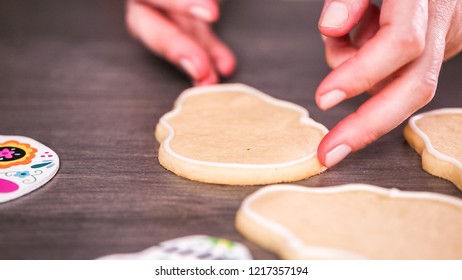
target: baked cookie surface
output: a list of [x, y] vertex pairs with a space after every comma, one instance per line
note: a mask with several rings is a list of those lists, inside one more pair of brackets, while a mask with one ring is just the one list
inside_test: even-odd
[[249, 196], [244, 200], [237, 214], [236, 223], [237, 228], [246, 238], [286, 259], [462, 259], [462, 200], [448, 196], [434, 193], [400, 191], [396, 189], [387, 189], [369, 185], [351, 184], [341, 186], [318, 188], [313, 188], [290, 185], [275, 185], [262, 188]]
[[316, 158], [317, 145], [328, 131], [325, 127], [309, 118], [308, 113], [305, 109], [292, 103], [276, 99], [253, 88], [239, 84], [229, 84], [194, 88], [187, 90], [180, 95], [175, 103], [174, 110], [164, 115], [157, 125], [155, 135], [160, 144], [159, 153], [159, 162], [167, 169], [180, 176], [193, 180], [210, 183], [241, 185], [253, 185], [293, 181], [303, 179], [318, 174], [325, 169]]
[[407, 141], [422, 157], [422, 168], [431, 174], [448, 180], [455, 184], [459, 189], [462, 189], [462, 108], [445, 108], [427, 112], [411, 117], [404, 131], [404, 136]]

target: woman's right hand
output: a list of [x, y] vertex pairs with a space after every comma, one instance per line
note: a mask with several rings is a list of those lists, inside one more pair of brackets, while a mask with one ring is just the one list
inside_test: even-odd
[[[354, 112], [335, 125], [321, 142], [318, 148], [318, 157], [325, 166], [330, 167], [338, 163], [350, 153], [360, 150], [396, 127], [433, 98], [437, 86], [439, 74], [443, 60], [451, 57], [462, 51], [462, 0], [382, 0], [381, 10], [368, 0], [325, 0], [325, 5], [319, 24], [325, 43], [327, 62], [333, 69], [321, 83], [316, 92], [317, 105], [322, 109], [327, 110], [344, 101], [368, 90], [373, 95]], [[357, 31], [352, 37], [351, 30], [359, 23]]]
[[130, 33], [152, 51], [185, 71], [193, 81], [194, 85], [216, 84], [219, 80], [219, 76], [230, 76], [236, 68], [236, 60], [234, 55], [227, 45], [220, 40], [213, 32], [210, 25], [219, 18], [219, 8], [216, 0], [127, 0], [126, 22]]

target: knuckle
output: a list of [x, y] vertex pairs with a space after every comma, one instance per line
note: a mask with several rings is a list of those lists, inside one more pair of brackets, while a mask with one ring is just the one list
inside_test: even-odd
[[367, 126], [363, 126], [363, 130], [362, 132], [357, 139], [359, 144], [358, 148], [363, 148], [379, 139], [384, 133], [382, 133], [375, 128], [376, 127], [372, 127], [365, 125]]
[[173, 30], [168, 34], [164, 34], [160, 35], [157, 41], [162, 42], [157, 47], [158, 51], [166, 57], [172, 60], [176, 59], [176, 57], [180, 56], [180, 52], [181, 48], [184, 44], [183, 40], [181, 39], [183, 38], [181, 32], [178, 30]]
[[361, 85], [360, 86], [361, 91], [366, 90], [368, 90], [374, 87], [376, 83], [374, 77], [370, 76], [370, 73], [365, 73], [362, 71], [352, 71], [353, 79], [353, 80], [360, 81]]
[[374, 142], [379, 139], [381, 135], [377, 132], [373, 130], [369, 129], [367, 129], [364, 133], [361, 143], [361, 147], [364, 147]]
[[395, 37], [395, 43], [394, 45], [398, 47], [398, 49], [408, 56], [413, 57], [417, 57], [423, 53], [425, 48], [425, 35], [422, 35], [421, 32], [417, 32], [412, 30], [408, 32], [400, 32], [401, 35]]
[[437, 78], [432, 76], [430, 77], [425, 77], [419, 81], [419, 83], [417, 87], [417, 90], [419, 94], [421, 99], [424, 103], [425, 104], [429, 103], [433, 98], [435, 94], [438, 82]]
[[333, 58], [332, 56], [327, 53], [326, 52], [326, 57], [325, 55], [327, 65], [332, 69], [335, 69], [337, 65], [335, 62], [336, 62]]
[[371, 122], [364, 122], [361, 116], [362, 112], [360, 107], [356, 112], [352, 113], [348, 118], [351, 120], [353, 125], [350, 126], [355, 129], [350, 129], [349, 133], [349, 137], [353, 145], [352, 145], [354, 150], [359, 150], [374, 142], [387, 132], [380, 130], [380, 128], [376, 126]]

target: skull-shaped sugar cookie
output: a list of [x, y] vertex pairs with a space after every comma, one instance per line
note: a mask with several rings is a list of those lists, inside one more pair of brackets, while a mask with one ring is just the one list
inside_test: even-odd
[[59, 160], [58, 156], [54, 151], [42, 144], [30, 138], [21, 136], [14, 136], [0, 135], [0, 203], [6, 202], [18, 198], [39, 188], [49, 181], [57, 172], [59, 168]]

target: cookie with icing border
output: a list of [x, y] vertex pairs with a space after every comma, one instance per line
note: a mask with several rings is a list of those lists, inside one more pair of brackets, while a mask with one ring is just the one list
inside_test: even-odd
[[422, 156], [422, 165], [423, 169], [435, 176], [449, 180], [462, 190], [462, 108], [443, 108], [416, 115], [410, 118], [408, 123], [404, 130], [404, 134], [405, 138], [412, 148], [413, 148]]
[[262, 188], [246, 198], [237, 213], [236, 227], [246, 238], [286, 259], [462, 259], [462, 200], [450, 196], [432, 193], [402, 191], [361, 184], [348, 185], [320, 188], [313, 188], [290, 185], [275, 185]]
[[193, 88], [184, 91], [178, 98], [172, 111], [162, 116], [156, 128], [155, 135], [160, 145], [158, 157], [160, 164], [177, 175], [193, 180], [209, 183], [239, 185], [257, 185], [301, 180], [320, 173], [325, 170], [316, 157], [317, 146], [327, 132], [325, 127], [311, 119], [305, 109], [293, 103], [276, 99], [253, 88], [240, 84], [227, 84]]

